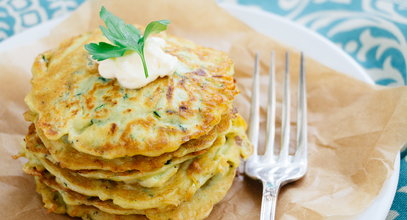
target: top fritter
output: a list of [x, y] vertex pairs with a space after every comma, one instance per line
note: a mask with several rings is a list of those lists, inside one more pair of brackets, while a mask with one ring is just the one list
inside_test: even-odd
[[165, 52], [174, 56], [178, 59], [180, 64], [174, 74], [158, 79], [139, 89], [127, 89], [120, 86], [117, 80], [102, 78], [98, 72], [98, 63], [92, 60], [84, 48], [85, 44], [92, 42], [107, 41], [99, 30], [66, 40], [55, 50], [49, 51], [37, 57], [33, 67], [32, 89], [25, 100], [31, 111], [36, 114], [35, 124], [49, 140], [57, 140], [65, 136], [63, 140], [79, 151], [89, 154], [109, 159], [134, 155], [157, 156], [167, 152], [175, 151], [181, 144], [204, 135], [220, 122], [221, 116], [230, 110], [234, 97], [237, 93], [233, 77], [233, 63], [225, 54], [219, 51], [199, 46], [191, 42], [163, 34], [158, 35], [166, 41]]

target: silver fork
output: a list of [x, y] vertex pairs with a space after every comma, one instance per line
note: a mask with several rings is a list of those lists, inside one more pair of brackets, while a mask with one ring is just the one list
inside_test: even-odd
[[266, 142], [266, 150], [264, 155], [258, 155], [259, 123], [259, 74], [260, 74], [258, 53], [256, 54], [255, 67], [253, 76], [252, 95], [249, 133], [249, 137], [254, 146], [253, 154], [247, 161], [245, 165], [245, 173], [250, 177], [256, 179], [261, 180], [263, 185], [263, 190], [261, 212], [260, 220], [274, 220], [275, 218], [277, 197], [281, 186], [290, 182], [296, 181], [304, 176], [307, 170], [307, 115], [306, 92], [306, 87], [303, 52], [301, 55], [298, 92], [297, 127], [297, 136], [296, 151], [293, 155], [289, 155], [290, 126], [290, 87], [289, 64], [289, 56], [288, 51], [286, 54], [283, 93], [281, 141], [281, 146], [279, 155], [274, 155], [275, 142], [275, 108], [276, 104], [275, 79], [275, 56], [273, 51], [271, 58], [268, 94], [267, 115]]

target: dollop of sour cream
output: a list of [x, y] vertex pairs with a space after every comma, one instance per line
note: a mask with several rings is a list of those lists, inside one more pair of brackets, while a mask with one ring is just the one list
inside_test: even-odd
[[146, 79], [144, 72], [143, 66], [140, 55], [135, 52], [128, 53], [121, 57], [107, 59], [99, 62], [99, 68], [98, 66], [99, 73], [102, 77], [111, 79], [116, 78], [121, 86], [130, 89], [135, 89], [143, 87], [160, 77], [173, 74], [176, 70], [179, 63], [177, 58], [167, 53], [163, 50], [166, 44], [164, 39], [157, 37], [151, 37], [146, 40], [144, 48], [144, 53], [149, 75]]

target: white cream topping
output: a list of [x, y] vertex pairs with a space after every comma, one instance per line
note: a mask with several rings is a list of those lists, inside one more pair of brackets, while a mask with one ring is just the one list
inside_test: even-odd
[[151, 37], [146, 40], [144, 48], [144, 53], [147, 65], [149, 75], [146, 79], [144, 72], [143, 65], [139, 54], [135, 52], [132, 52], [121, 57], [107, 59], [99, 62], [98, 70], [100, 75], [105, 78], [116, 78], [121, 86], [131, 89], [141, 88], [160, 77], [173, 74], [180, 63], [176, 57], [166, 53], [163, 49], [166, 43], [164, 39], [156, 37]]

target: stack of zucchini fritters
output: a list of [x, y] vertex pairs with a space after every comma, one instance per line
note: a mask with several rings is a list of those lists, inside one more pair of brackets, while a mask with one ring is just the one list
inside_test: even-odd
[[233, 63], [224, 53], [164, 34], [159, 35], [166, 40], [165, 51], [179, 59], [181, 65], [173, 75], [158, 79], [140, 89], [127, 89], [120, 86], [116, 80], [101, 78], [98, 72], [98, 64], [90, 58], [83, 46], [89, 42], [107, 41], [98, 30], [65, 41], [56, 49], [43, 53], [36, 58], [33, 68], [32, 90], [25, 99], [30, 111], [25, 114], [25, 118], [32, 123], [26, 137], [25, 156], [29, 159], [24, 168], [25, 172], [34, 176], [38, 191], [41, 195], [46, 208], [52, 212], [88, 219], [202, 219], [208, 216], [214, 205], [222, 199], [231, 185], [241, 158], [250, 155], [251, 147], [245, 134], [246, 124], [233, 108], [232, 104], [237, 91], [233, 77]]

